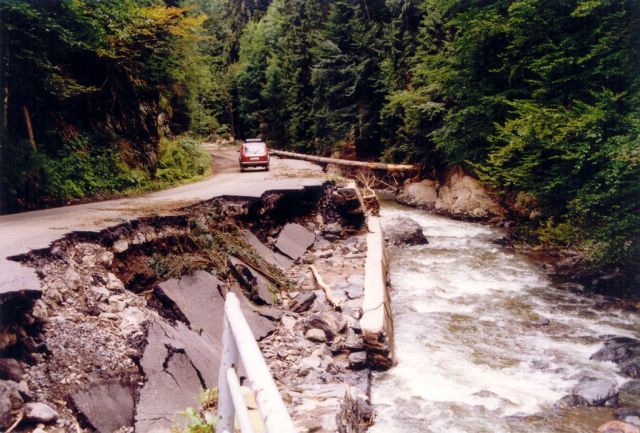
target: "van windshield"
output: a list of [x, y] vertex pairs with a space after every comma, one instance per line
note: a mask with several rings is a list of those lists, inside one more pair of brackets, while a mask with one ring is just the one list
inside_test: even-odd
[[262, 156], [266, 155], [266, 147], [264, 143], [256, 142], [258, 143], [245, 143], [244, 146], [244, 151], [245, 155], [250, 156]]

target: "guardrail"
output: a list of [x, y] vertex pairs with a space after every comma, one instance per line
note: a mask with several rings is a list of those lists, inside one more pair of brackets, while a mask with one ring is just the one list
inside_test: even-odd
[[253, 433], [253, 429], [246, 404], [242, 395], [241, 388], [236, 369], [241, 360], [247, 375], [250, 388], [253, 392], [266, 433], [295, 433], [295, 428], [251, 330], [241, 310], [239, 301], [235, 294], [229, 292], [226, 296], [224, 311], [223, 350], [220, 368], [219, 379], [218, 412], [216, 431], [222, 433], [234, 433], [234, 421], [237, 416], [239, 429], [243, 433]]

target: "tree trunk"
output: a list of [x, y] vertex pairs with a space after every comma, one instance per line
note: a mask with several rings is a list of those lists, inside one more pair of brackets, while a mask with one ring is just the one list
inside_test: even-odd
[[412, 171], [417, 169], [416, 165], [402, 164], [392, 164], [373, 162], [356, 161], [332, 158], [323, 157], [278, 150], [270, 150], [270, 153], [274, 155], [289, 158], [305, 160], [322, 164], [333, 164], [352, 167], [357, 167], [368, 168], [374, 170], [403, 171]]
[[28, 109], [24, 104], [22, 108], [24, 116], [26, 129], [30, 143], [34, 152], [37, 152], [37, 148], [31, 122], [31, 118]]
[[[9, 45], [7, 39], [6, 41], [7, 35], [3, 24], [0, 24], [0, 48], [1, 52], [0, 59], [0, 85], [2, 106], [0, 115], [2, 116], [1, 120], [2, 124], [2, 131], [7, 134], [8, 128], [9, 104], [9, 72], [10, 58]], [[2, 21], [0, 16], [0, 22]]]

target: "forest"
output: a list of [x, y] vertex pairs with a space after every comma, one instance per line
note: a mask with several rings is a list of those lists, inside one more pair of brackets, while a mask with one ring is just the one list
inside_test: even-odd
[[421, 164], [423, 177], [438, 177], [449, 167], [459, 165], [492, 187], [508, 209], [528, 209], [527, 215], [513, 214], [518, 235], [523, 241], [579, 251], [592, 262], [640, 275], [640, 8], [638, 0], [391, 0], [1, 0], [0, 7], [1, 83], [1, 210], [10, 211], [173, 184], [207, 174], [209, 159], [198, 143], [208, 136], [251, 137], [261, 135], [274, 147], [309, 153], [350, 155], [360, 159]]

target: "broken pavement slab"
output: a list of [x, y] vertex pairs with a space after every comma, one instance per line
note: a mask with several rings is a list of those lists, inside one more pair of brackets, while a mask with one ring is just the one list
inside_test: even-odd
[[[168, 280], [159, 285], [159, 290], [173, 302], [190, 323], [192, 329], [204, 331], [213, 341], [219, 342], [222, 336], [224, 308], [224, 299], [219, 288], [226, 294], [227, 288], [214, 276], [208, 272], [199, 270], [189, 275], [182, 276], [181, 278]], [[260, 307], [252, 305], [240, 291], [238, 291], [242, 310], [256, 339], [263, 338], [275, 329], [275, 324], [270, 320], [260, 313]]]
[[159, 284], [159, 290], [176, 304], [176, 306], [188, 320], [193, 330], [206, 332], [212, 338], [222, 335], [222, 330], [224, 310], [224, 301], [218, 287], [223, 284], [214, 276], [206, 271], [199, 270], [188, 275], [168, 280]]
[[258, 239], [253, 233], [247, 230], [243, 230], [242, 235], [249, 245], [265, 260], [269, 263], [283, 270], [289, 269], [293, 264], [292, 260], [284, 255], [272, 250]]
[[315, 241], [315, 235], [301, 225], [296, 223], [290, 223], [285, 225], [280, 233], [276, 242], [276, 248], [284, 254], [294, 260], [296, 260], [302, 256], [311, 247]]
[[196, 333], [181, 322], [177, 322], [175, 327], [160, 318], [150, 324], [147, 339], [147, 345], [144, 351], [140, 364], [144, 373], [147, 377], [163, 370], [167, 359], [172, 352], [183, 352], [188, 356], [191, 362], [197, 370], [205, 385], [210, 388], [217, 386], [218, 376], [218, 366], [222, 349], [221, 336], [211, 337], [204, 333]]
[[239, 282], [245, 289], [249, 293], [249, 297], [254, 301], [261, 304], [273, 305], [276, 302], [275, 295], [270, 289], [271, 285], [270, 281], [260, 272], [236, 257], [230, 257], [229, 261], [232, 269]]
[[135, 418], [135, 431], [139, 433], [146, 433], [160, 431], [169, 431], [174, 424], [178, 413], [189, 407], [198, 407], [198, 394], [203, 387], [196, 370], [187, 355], [181, 352], [170, 352], [164, 362], [166, 366], [162, 370], [154, 372], [148, 377], [147, 381], [141, 390]]
[[147, 379], [141, 390], [135, 417], [135, 432], [145, 433], [158, 430], [167, 432], [174, 423], [177, 413], [189, 407], [197, 407], [197, 397], [201, 389], [217, 387], [219, 365], [222, 348], [219, 335], [215, 341], [205, 333], [196, 333], [180, 322], [173, 326], [159, 318], [150, 325], [147, 338], [148, 342], [139, 365]]
[[85, 418], [98, 433], [111, 433], [123, 427], [132, 427], [134, 420], [134, 390], [130, 387], [117, 383], [103, 383], [90, 386], [88, 389], [76, 392], [71, 398], [75, 407]]

